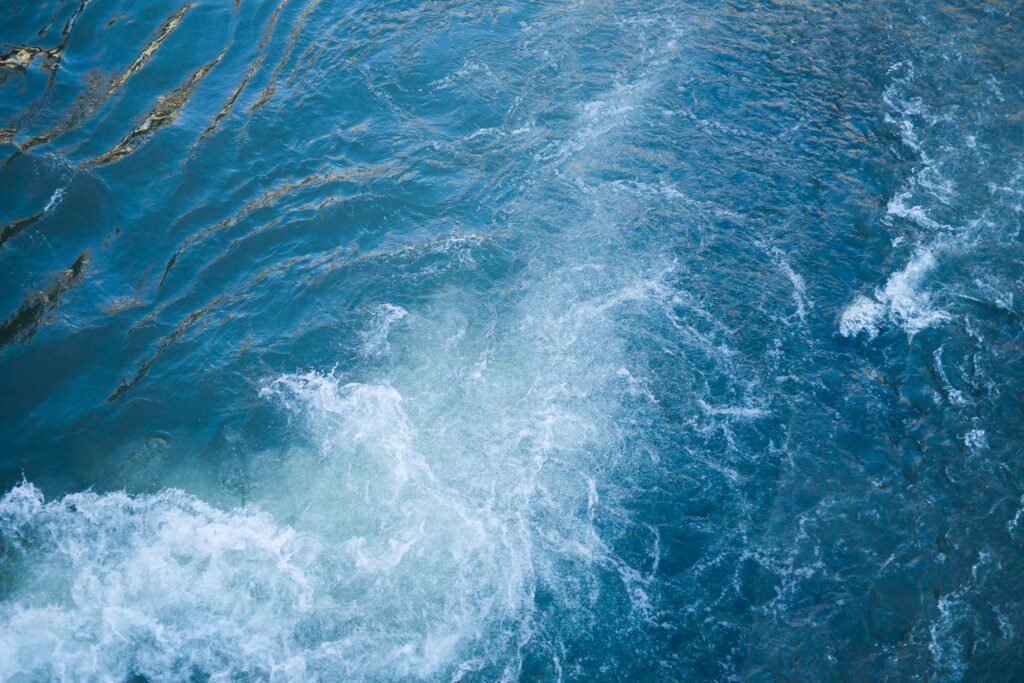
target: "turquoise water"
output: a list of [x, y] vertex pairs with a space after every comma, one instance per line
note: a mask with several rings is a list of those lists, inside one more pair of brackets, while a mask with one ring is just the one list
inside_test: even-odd
[[1019, 680], [1024, 673], [1024, 235], [1024, 7], [1014, 2], [528, 2], [417, 2], [52, 0], [1, 3], [0, 103], [0, 680], [220, 681], [391, 680]]

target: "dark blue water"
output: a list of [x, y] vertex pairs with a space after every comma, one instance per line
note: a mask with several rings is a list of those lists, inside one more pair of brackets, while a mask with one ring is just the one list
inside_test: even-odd
[[1017, 1], [965, 2], [435, 2], [8, 0], [0, 11], [0, 507], [0, 679], [17, 681], [594, 680], [1020, 680], [1024, 673], [1024, 10]]

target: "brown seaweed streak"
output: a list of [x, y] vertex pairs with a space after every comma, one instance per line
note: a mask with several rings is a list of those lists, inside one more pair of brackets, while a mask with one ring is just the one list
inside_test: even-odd
[[36, 33], [37, 37], [44, 37], [54, 25], [56, 21], [59, 9], [55, 9], [52, 14], [47, 24]]
[[102, 106], [136, 73], [149, 61], [163, 43], [181, 23], [187, 13], [194, 5], [188, 2], [164, 20], [153, 39], [145, 46], [139, 55], [125, 71], [113, 77], [106, 92], [98, 97], [86, 98], [80, 97], [72, 107], [72, 110], [58, 126], [40, 135], [33, 136], [18, 146], [17, 152], [5, 160], [4, 164], [40, 145], [47, 144], [67, 132], [76, 128]]
[[142, 51], [130, 66], [123, 72], [112, 80], [109, 90], [109, 94], [113, 94], [117, 90], [133, 75], [143, 68], [147, 62], [172, 32], [180, 25], [188, 11], [195, 5], [187, 3], [170, 15], [162, 24], [156, 36]]
[[[310, 261], [309, 256], [297, 256], [280, 263], [268, 266], [259, 272], [235, 293], [222, 293], [201, 308], [190, 313], [183, 318], [172, 332], [161, 339], [153, 355], [142, 362], [131, 379], [123, 379], [107, 399], [107, 403], [112, 402], [139, 383], [168, 348], [179, 340], [189, 329], [215, 309], [225, 304], [242, 300], [249, 288], [260, 283], [271, 275], [287, 271], [302, 263]], [[148, 316], [144, 322], [152, 320], [157, 312], [155, 311]], [[335, 251], [329, 256], [333, 258]]]
[[42, 218], [46, 213], [45, 209], [31, 216], [13, 221], [5, 226], [0, 232], [0, 247], [9, 240]]
[[[315, 258], [307, 255], [292, 257], [283, 262], [268, 266], [259, 272], [235, 293], [222, 293], [203, 307], [186, 315], [172, 332], [161, 339], [154, 354], [144, 361], [131, 379], [122, 379], [118, 386], [106, 400], [107, 403], [112, 402], [140, 382], [166, 350], [199, 321], [215, 309], [224, 304], [242, 300], [250, 288], [262, 282], [270, 276], [284, 273], [301, 264], [308, 263], [313, 267], [317, 267], [332, 260], [345, 251], [345, 247], [338, 247], [325, 256]], [[157, 312], [155, 311], [148, 316], [144, 322], [153, 320]]]
[[237, 224], [254, 211], [271, 206], [282, 198], [306, 187], [323, 185], [333, 182], [369, 177], [377, 173], [385, 167], [374, 166], [366, 169], [357, 169], [338, 173], [316, 174], [305, 178], [297, 182], [289, 183], [267, 191], [246, 203], [236, 215], [225, 218], [213, 225], [202, 229], [188, 236], [182, 243], [168, 261], [157, 289], [162, 288], [171, 270], [180, 256], [193, 244], [221, 231]]
[[201, 308], [186, 315], [172, 332], [160, 340], [154, 353], [140, 365], [132, 379], [122, 379], [118, 386], [106, 400], [108, 404], [133, 387], [144, 378], [152, 366], [168, 348], [172, 345], [194, 325], [212, 310], [224, 302], [235, 297], [230, 297], [226, 294], [222, 294]]
[[269, 101], [275, 92], [277, 82], [284, 67], [290, 59], [299, 36], [302, 31], [309, 16], [319, 5], [322, 0], [311, 0], [304, 8], [290, 35], [285, 53], [277, 65], [268, 84], [257, 99], [250, 107], [248, 111], [250, 116]]
[[112, 148], [102, 155], [82, 164], [81, 169], [90, 169], [117, 161], [129, 155], [148, 140], [155, 132], [176, 120], [197, 86], [202, 80], [223, 58], [231, 45], [228, 45], [212, 60], [193, 72], [186, 82], [170, 93], [161, 96], [142, 122], [128, 133]]
[[[295, 64], [286, 80], [286, 84], [290, 87], [296, 86], [296, 81], [300, 85], [313, 66], [326, 51], [329, 44], [319, 39], [310, 44], [297, 59]], [[354, 7], [347, 13], [321, 34], [330, 37], [337, 35], [344, 25], [351, 22], [358, 13], [358, 8]]]
[[258, 48], [258, 54], [256, 58], [249, 66], [242, 80], [228, 98], [222, 108], [214, 117], [210, 123], [191, 146], [193, 150], [205, 139], [215, 131], [220, 121], [230, 114], [238, 98], [249, 81], [259, 69], [265, 56], [265, 49], [269, 42], [279, 17], [284, 8], [290, 0], [282, 0], [271, 16], [261, 38]]
[[75, 261], [56, 278], [52, 284], [29, 299], [14, 313], [0, 324], [0, 347], [15, 341], [25, 341], [33, 335], [48, 311], [59, 305], [62, 295], [69, 289], [82, 280], [89, 258], [89, 250], [87, 249], [77, 257]]
[[37, 57], [43, 57], [45, 63], [53, 58], [57, 54], [58, 48], [42, 48], [37, 46], [25, 45], [6, 45], [10, 50], [0, 56], [0, 69], [7, 70], [25, 70], [30, 66]]
[[[47, 84], [47, 89], [52, 85], [74, 26], [92, 0], [81, 0], [70, 18], [65, 23], [61, 33], [62, 39], [60, 44], [52, 48], [44, 48], [28, 45], [7, 45], [11, 50], [0, 56], [0, 70], [26, 70], [38, 56], [43, 58], [42, 65], [50, 74]], [[6, 74], [0, 74], [0, 83], [4, 80]], [[49, 26], [38, 34], [44, 35]]]

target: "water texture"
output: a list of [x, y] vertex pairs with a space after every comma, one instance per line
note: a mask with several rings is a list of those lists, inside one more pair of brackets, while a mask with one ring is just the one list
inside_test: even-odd
[[1024, 668], [1024, 6], [1014, 1], [458, 2], [11, 0], [0, 4], [0, 681], [1022, 680]]

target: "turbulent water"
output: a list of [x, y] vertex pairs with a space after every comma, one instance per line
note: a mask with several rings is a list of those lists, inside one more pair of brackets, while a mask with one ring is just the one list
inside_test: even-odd
[[7, 0], [0, 9], [0, 680], [218, 681], [459, 680], [1020, 680], [1024, 672], [1024, 9], [1017, 1], [773, 2], [440, 2]]

